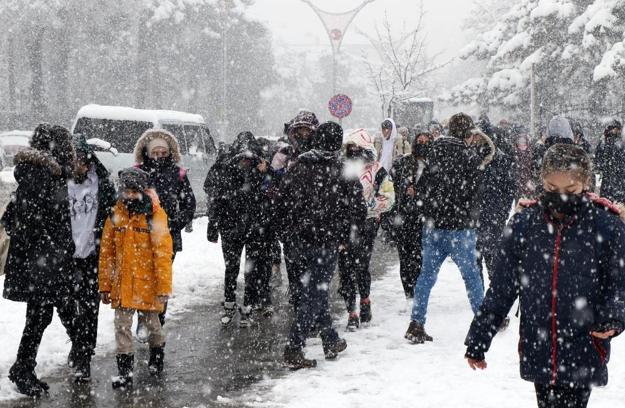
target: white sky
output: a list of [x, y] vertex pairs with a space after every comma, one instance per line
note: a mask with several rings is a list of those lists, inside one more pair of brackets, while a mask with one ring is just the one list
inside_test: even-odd
[[[256, 0], [255, 4], [248, 10], [248, 15], [266, 23], [273, 34], [275, 44], [283, 46], [324, 45], [330, 47], [329, 40], [321, 22], [309, 6], [300, 0]], [[449, 58], [455, 56], [459, 49], [470, 40], [461, 30], [462, 22], [472, 7], [473, 1], [469, 0], [424, 0], [424, 6], [427, 12], [426, 25], [430, 53], [443, 52], [443, 58]], [[357, 29], [363, 31], [372, 30], [376, 22], [380, 23], [386, 10], [391, 22], [399, 26], [397, 31], [401, 31], [401, 23], [416, 24], [418, 0], [377, 0], [367, 5], [356, 17], [345, 36], [344, 44], [367, 44], [366, 39], [357, 33]], [[311, 0], [316, 5], [323, 10], [337, 12], [350, 10], [360, 4], [362, 0]]]

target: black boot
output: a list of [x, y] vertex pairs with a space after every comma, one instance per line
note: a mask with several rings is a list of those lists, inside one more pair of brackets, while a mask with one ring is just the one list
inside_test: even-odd
[[304, 368], [314, 368], [317, 364], [316, 360], [312, 360], [306, 359], [303, 352], [301, 348], [298, 347], [286, 346], [284, 352], [284, 365], [292, 370], [296, 370]]
[[369, 298], [365, 298], [367, 299], [362, 299], [360, 303], [360, 322], [364, 324], [369, 324], [372, 318], [371, 307], [371, 303]]
[[424, 327], [420, 324], [414, 321], [411, 321], [408, 329], [404, 337], [414, 344], [421, 344], [427, 341], [433, 341], [433, 338], [426, 333]]
[[154, 347], [150, 348], [150, 355], [148, 365], [148, 369], [151, 375], [155, 376], [161, 374], [163, 370], [164, 366], [164, 350], [165, 344], [161, 345], [163, 346], [158, 347]]
[[347, 347], [347, 342], [343, 339], [338, 339], [336, 342], [328, 344], [324, 344], [323, 347], [325, 358], [327, 360], [333, 360], [337, 358], [339, 353], [345, 351]]
[[22, 394], [32, 397], [39, 397], [43, 393], [47, 392], [49, 386], [44, 382], [39, 380], [36, 376], [34, 370], [35, 364], [23, 364], [17, 361], [10, 369], [8, 378], [17, 386], [18, 391]]
[[132, 387], [133, 382], [134, 354], [118, 354], [116, 357], [117, 361], [118, 371], [118, 377], [113, 378], [112, 385], [113, 389]]
[[74, 382], [78, 384], [83, 383], [88, 383], [91, 379], [91, 372], [90, 367], [91, 357], [91, 353], [84, 353], [81, 357], [75, 360], [75, 364], [74, 365], [75, 369], [74, 376]]

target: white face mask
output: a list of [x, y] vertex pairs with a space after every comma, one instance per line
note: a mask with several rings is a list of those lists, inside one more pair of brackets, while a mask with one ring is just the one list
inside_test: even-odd
[[349, 159], [345, 161], [343, 171], [343, 176], [348, 179], [358, 179], [365, 172], [367, 164], [365, 160], [361, 158], [356, 159]]

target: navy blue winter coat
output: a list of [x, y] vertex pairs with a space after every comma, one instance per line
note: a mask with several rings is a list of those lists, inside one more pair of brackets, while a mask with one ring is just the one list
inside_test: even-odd
[[518, 297], [520, 301], [520, 330], [519, 351], [521, 378], [538, 384], [574, 385], [580, 387], [606, 384], [608, 379], [607, 363], [609, 359], [610, 342], [591, 337], [591, 330], [610, 328], [622, 329], [625, 319], [625, 223], [605, 204], [594, 203], [589, 199], [576, 217], [560, 223], [553, 222], [540, 204], [536, 204], [515, 215], [506, 229], [501, 251], [491, 283], [479, 312], [473, 320], [465, 342], [468, 347], [466, 357], [482, 360], [499, 326]]

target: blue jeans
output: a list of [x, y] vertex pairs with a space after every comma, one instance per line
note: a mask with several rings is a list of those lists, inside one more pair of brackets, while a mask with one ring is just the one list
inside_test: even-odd
[[411, 320], [424, 325], [426, 320], [427, 309], [430, 293], [436, 281], [440, 268], [447, 257], [451, 257], [458, 267], [463, 278], [472, 310], [476, 314], [484, 298], [484, 289], [476, 259], [476, 232], [472, 230], [447, 230], [431, 229], [424, 227], [422, 241], [422, 269], [415, 286], [414, 301]]
[[319, 329], [323, 344], [331, 344], [337, 342], [339, 338], [338, 334], [332, 325], [332, 319], [329, 306], [328, 298], [331, 280], [335, 271], [337, 260], [337, 248], [302, 248], [298, 246], [294, 246], [293, 250], [297, 252], [298, 258], [302, 260], [303, 272], [300, 278], [300, 293], [299, 306], [295, 309], [296, 313], [295, 319], [292, 324], [289, 336], [289, 346], [295, 348], [301, 348], [305, 346], [306, 339], [311, 328], [315, 325]]

